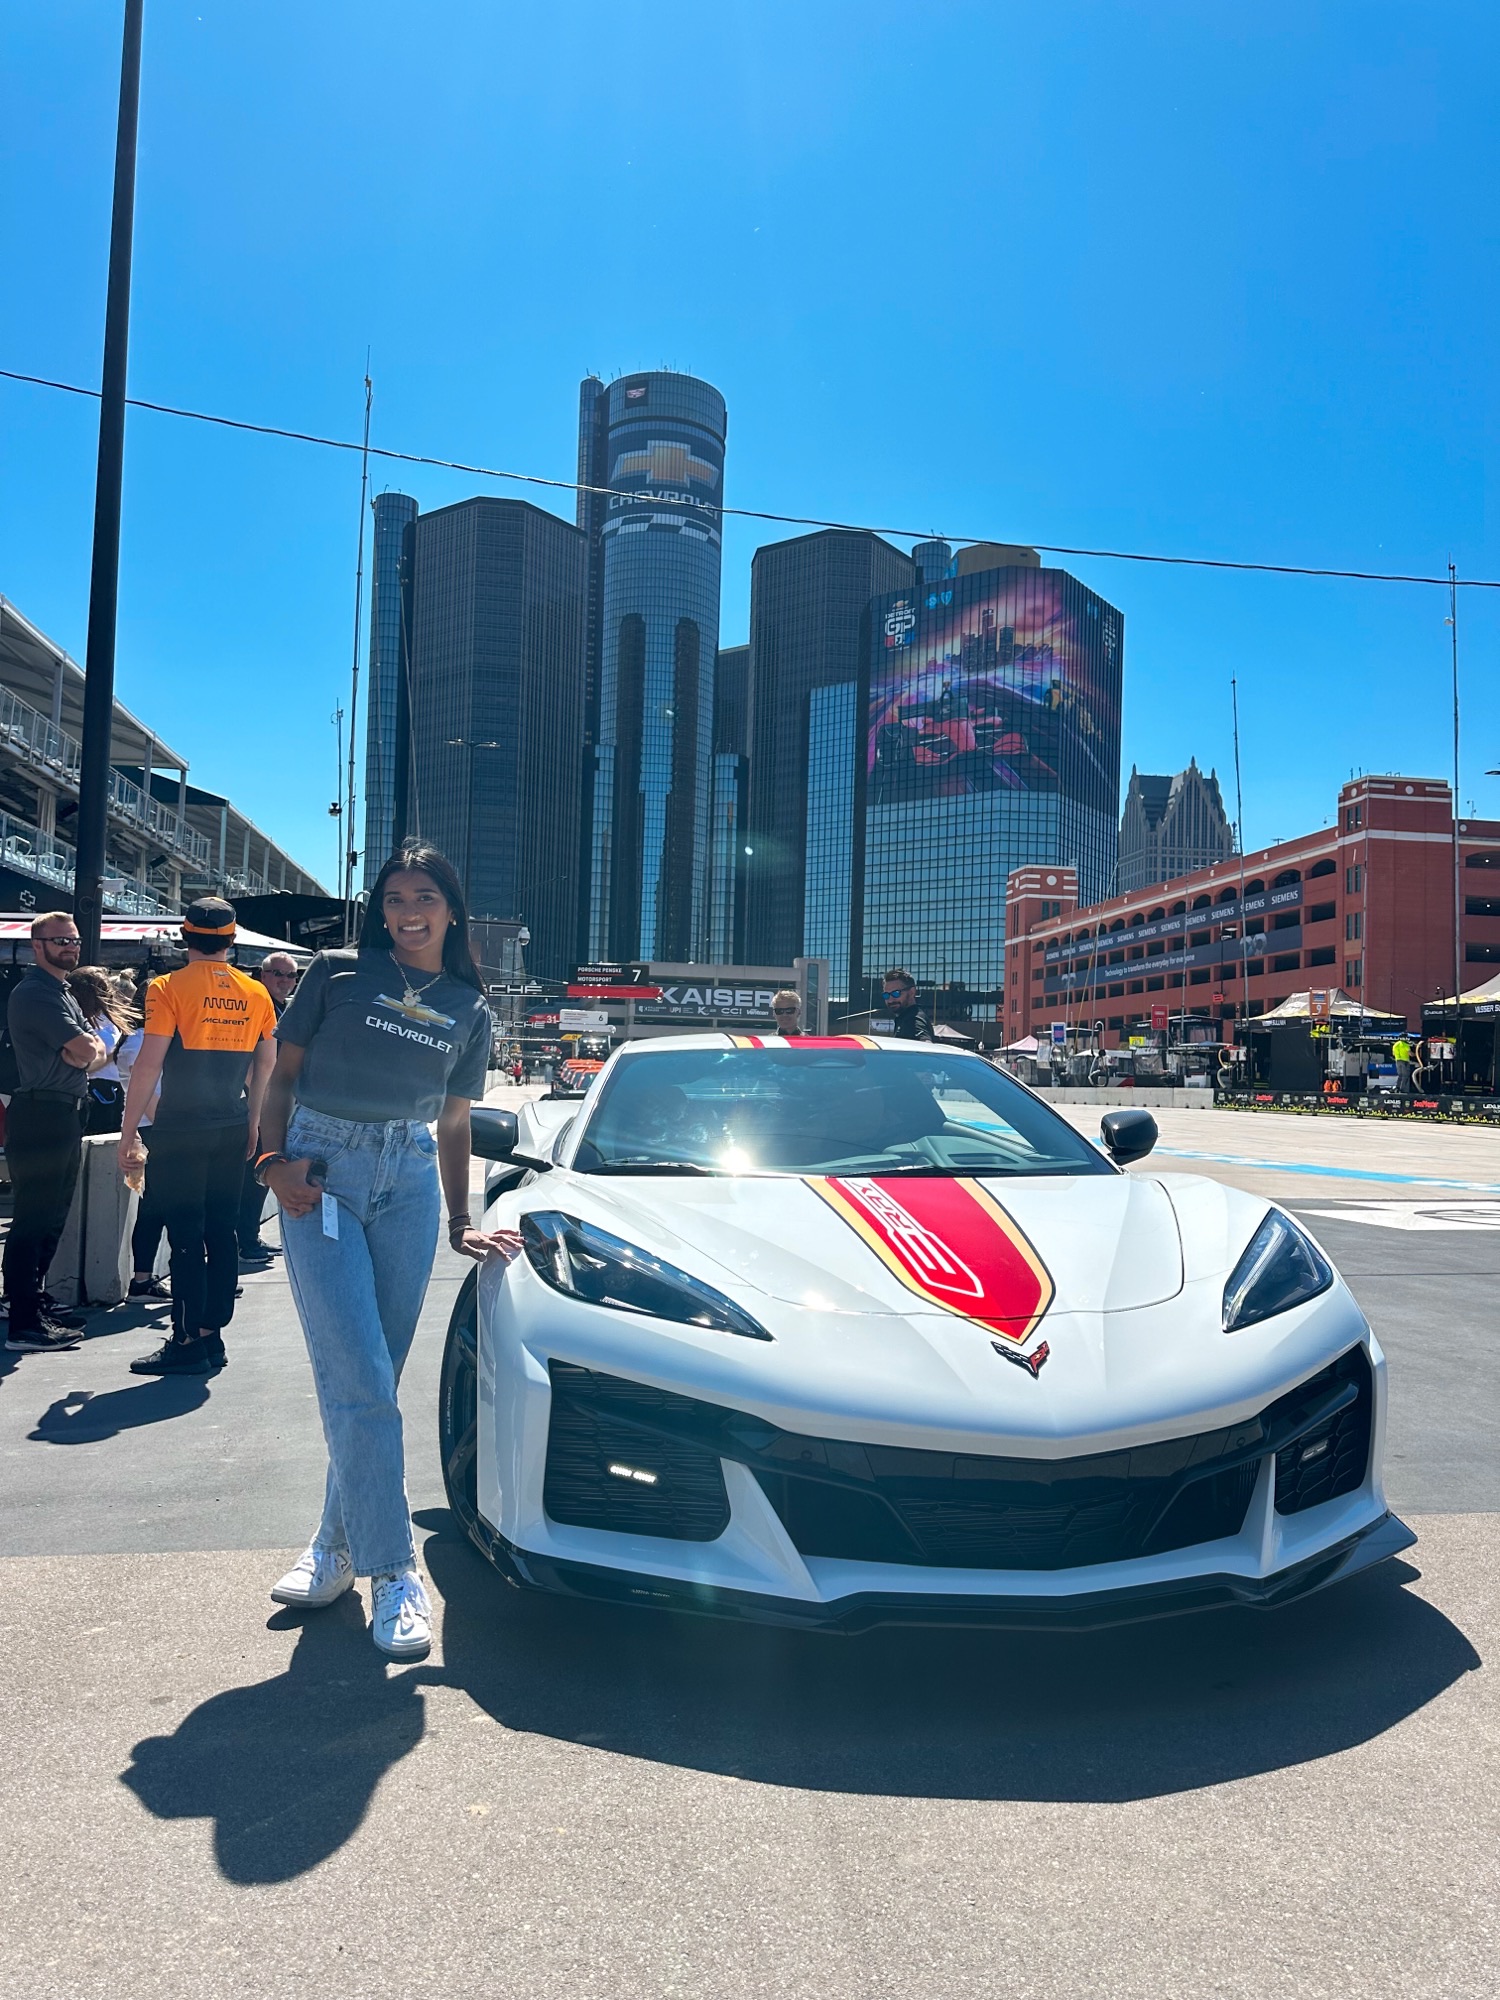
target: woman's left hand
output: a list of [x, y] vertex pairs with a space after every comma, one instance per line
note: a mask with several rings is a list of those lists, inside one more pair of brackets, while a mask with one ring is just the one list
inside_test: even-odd
[[518, 1232], [507, 1230], [486, 1232], [471, 1227], [450, 1238], [450, 1247], [459, 1254], [483, 1263], [491, 1255], [497, 1255], [507, 1264], [520, 1254], [523, 1248], [523, 1240]]

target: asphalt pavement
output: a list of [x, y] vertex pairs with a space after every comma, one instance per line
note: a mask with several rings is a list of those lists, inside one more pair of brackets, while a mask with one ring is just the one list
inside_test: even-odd
[[125, 1308], [99, 1315], [73, 1355], [0, 1356], [0, 1625], [8, 1651], [0, 1809], [13, 1832], [2, 1890], [1, 1996], [408, 1995], [414, 1992], [625, 2000], [637, 1995], [896, 1996], [1487, 1996], [1495, 1992], [1500, 1718], [1494, 1675], [1500, 1542], [1495, 1301], [1500, 1284], [1500, 1134], [1433, 1156], [1383, 1128], [1332, 1141], [1321, 1121], [1244, 1119], [1223, 1135], [1189, 1112], [1195, 1134], [1143, 1167], [1271, 1177], [1342, 1265], [1391, 1359], [1388, 1489], [1421, 1538], [1408, 1559], [1277, 1615], [1236, 1612], [1079, 1637], [887, 1631], [847, 1640], [561, 1602], [510, 1591], [453, 1532], [443, 1505], [434, 1434], [440, 1336], [463, 1268], [442, 1250], [404, 1391], [411, 1494], [441, 1620], [430, 1661], [395, 1669], [373, 1654], [360, 1598], [304, 1619], [271, 1606], [264, 1593], [316, 1520], [323, 1459], [306, 1358], [280, 1270], [247, 1277], [225, 1372], [205, 1384], [130, 1377], [161, 1316]]

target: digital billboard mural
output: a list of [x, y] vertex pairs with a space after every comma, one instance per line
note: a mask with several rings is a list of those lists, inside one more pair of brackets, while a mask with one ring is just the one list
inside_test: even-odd
[[985, 792], [1053, 792], [1112, 816], [1118, 813], [1122, 622], [1120, 612], [1060, 570], [1015, 567], [946, 578], [877, 600], [873, 608], [867, 735], [868, 801], [872, 806]]

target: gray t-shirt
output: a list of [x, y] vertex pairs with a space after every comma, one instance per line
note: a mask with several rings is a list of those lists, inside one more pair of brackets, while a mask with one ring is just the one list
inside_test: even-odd
[[13, 987], [8, 1002], [8, 1026], [17, 1065], [19, 1091], [45, 1090], [63, 1092], [82, 1101], [88, 1082], [84, 1071], [66, 1062], [59, 1053], [65, 1044], [91, 1029], [70, 988], [36, 966]]
[[[491, 1036], [489, 1009], [479, 991], [444, 974], [429, 984], [426, 973], [404, 975], [389, 953], [342, 950], [320, 953], [304, 975], [277, 1028], [277, 1039], [306, 1050], [295, 1094], [307, 1109], [358, 1122], [434, 1121], [446, 1096], [483, 1099]], [[421, 996], [409, 1007], [403, 1000], [408, 977]]]

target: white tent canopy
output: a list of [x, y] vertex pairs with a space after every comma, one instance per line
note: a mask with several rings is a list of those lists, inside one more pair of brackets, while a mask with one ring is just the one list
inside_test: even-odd
[[[1349, 1019], [1395, 1020], [1403, 1017], [1377, 1008], [1366, 1006], [1352, 999], [1339, 988], [1328, 989], [1328, 1014], [1330, 1018]], [[1244, 1025], [1250, 1027], [1266, 1021], [1308, 1020], [1312, 1018], [1311, 991], [1300, 991], [1292, 994], [1276, 1006], [1260, 1016], [1247, 1019]]]
[[[1459, 994], [1460, 1007], [1500, 1002], [1500, 972], [1479, 986]], [[1430, 1003], [1435, 1010], [1453, 1007], [1452, 997], [1445, 997]]]
[[[101, 944], [180, 947], [180, 923], [170, 919], [106, 918], [101, 923]], [[282, 940], [265, 936], [242, 926], [237, 929], [235, 942], [245, 963], [256, 964], [271, 952], [289, 953], [301, 966], [309, 963], [313, 954], [304, 946], [288, 944]], [[0, 916], [0, 947], [13, 946], [30, 942], [31, 917]]]

